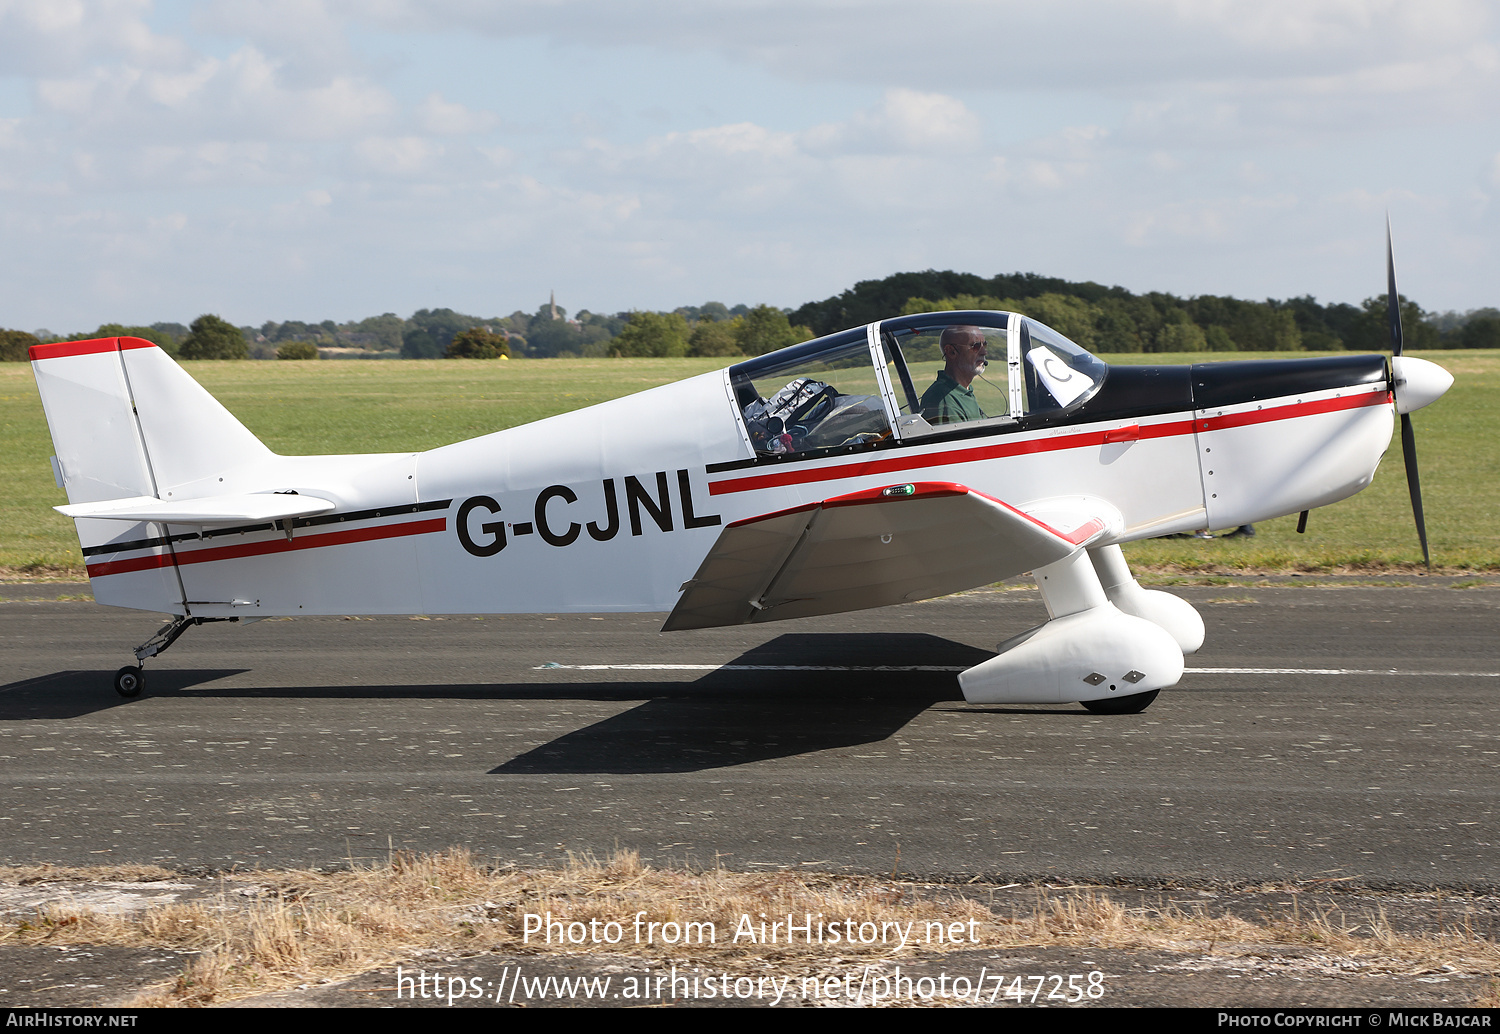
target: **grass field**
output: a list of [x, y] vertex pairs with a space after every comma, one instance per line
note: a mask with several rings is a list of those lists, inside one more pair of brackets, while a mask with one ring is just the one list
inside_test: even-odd
[[[387, 362], [187, 362], [182, 365], [272, 448], [286, 454], [410, 451], [431, 448], [603, 401], [720, 367], [718, 359], [598, 359], [496, 362], [446, 360]], [[1494, 445], [1500, 407], [1500, 351], [1423, 352], [1455, 375], [1455, 386], [1439, 403], [1415, 415], [1434, 567], [1450, 570], [1500, 571], [1500, 455]], [[1133, 564], [1170, 572], [1387, 571], [1421, 563], [1411, 519], [1397, 436], [1372, 487], [1352, 499], [1312, 514], [1307, 535], [1295, 535], [1295, 516], [1264, 523], [1249, 541], [1154, 540], [1126, 547]], [[29, 364], [0, 363], [0, 474], [12, 488], [0, 502], [0, 577], [15, 579], [81, 577], [84, 570], [71, 523], [50, 508], [67, 501], [53, 481], [48, 460], [53, 451]], [[1111, 363], [1217, 361], [1224, 354], [1109, 355]], [[1240, 354], [1233, 358], [1285, 358], [1287, 353]]]

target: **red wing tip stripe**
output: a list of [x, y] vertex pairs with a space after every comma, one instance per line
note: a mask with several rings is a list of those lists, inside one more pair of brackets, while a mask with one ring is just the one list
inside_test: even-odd
[[1096, 517], [1091, 519], [1070, 533], [1064, 533], [1054, 528], [1048, 528], [1055, 534], [1072, 544], [1077, 545], [1082, 543], [1105, 529], [1105, 523]]
[[[922, 494], [934, 496], [972, 494], [1004, 509], [1073, 544], [1078, 544], [1105, 528], [1104, 522], [1096, 517], [1091, 519], [1070, 533], [1064, 533], [1005, 501], [978, 490], [960, 484], [947, 482], [929, 482], [916, 485], [919, 490], [932, 489]], [[853, 495], [862, 495], [867, 493], [856, 493]]]
[[29, 358], [33, 361], [132, 349], [157, 347], [154, 343], [143, 339], [131, 337], [120, 337], [49, 343], [29, 346]]
[[279, 538], [235, 545], [187, 550], [174, 554], [168, 552], [118, 561], [109, 561], [87, 565], [90, 578], [166, 567], [266, 555], [352, 543], [443, 532], [447, 526], [446, 517], [377, 527], [299, 536], [289, 540]]

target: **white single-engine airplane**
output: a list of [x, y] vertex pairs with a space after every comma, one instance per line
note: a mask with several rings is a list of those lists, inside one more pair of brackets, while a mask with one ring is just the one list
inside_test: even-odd
[[1039, 322], [1014, 312], [971, 311], [902, 316], [819, 338], [671, 385], [423, 453], [294, 457], [276, 456], [157, 346], [131, 337], [35, 345], [30, 356], [56, 450], [54, 473], [67, 494], [97, 602], [175, 615], [114, 679], [120, 695], [140, 693], [143, 665], [195, 623], [294, 615], [669, 611], [665, 631], [837, 613], [931, 598], [1033, 571], [1050, 618], [958, 677], [969, 702], [1080, 703], [1094, 712], [1136, 713], [1177, 680], [1205, 635], [1201, 618], [1185, 600], [1138, 586], [1122, 557], [1121, 542], [1209, 527], [1231, 527], [1325, 506], [1367, 486], [1392, 436], [1391, 402], [1400, 413], [1419, 530], [1425, 548], [1408, 413], [1437, 399], [1453, 380], [1433, 363], [1402, 356], [1392, 271], [1393, 360], [1375, 354], [1178, 366], [1110, 366]]

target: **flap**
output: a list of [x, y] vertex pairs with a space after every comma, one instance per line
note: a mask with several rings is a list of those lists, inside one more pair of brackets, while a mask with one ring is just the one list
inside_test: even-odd
[[[1036, 516], [958, 484], [931, 482], [877, 488], [726, 525], [663, 627], [665, 631], [739, 624], [859, 610], [931, 598], [998, 581], [1062, 559], [1121, 525], [1119, 514], [1100, 501], [1078, 497], [1048, 501]], [[1048, 524], [1041, 513], [1066, 527]]]
[[326, 513], [336, 508], [335, 503], [316, 497], [296, 494], [259, 493], [255, 494], [211, 496], [178, 501], [144, 497], [125, 498], [53, 507], [59, 512], [73, 518], [111, 519], [138, 522], [142, 521], [203, 526], [226, 526], [249, 523], [260, 523]]

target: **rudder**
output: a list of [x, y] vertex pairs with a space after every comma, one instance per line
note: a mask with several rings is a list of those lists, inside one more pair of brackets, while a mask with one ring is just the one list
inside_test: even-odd
[[[229, 490], [235, 470], [252, 468], [273, 454], [242, 424], [155, 344], [138, 338], [124, 337], [42, 344], [30, 348], [32, 367], [56, 452], [58, 472], [70, 504], [146, 497], [181, 500]], [[164, 569], [145, 579], [112, 579], [106, 593], [94, 583], [99, 602], [173, 611], [181, 610], [182, 593], [174, 575]], [[166, 525], [83, 518], [75, 522], [86, 560], [107, 560], [112, 545], [167, 537]]]

